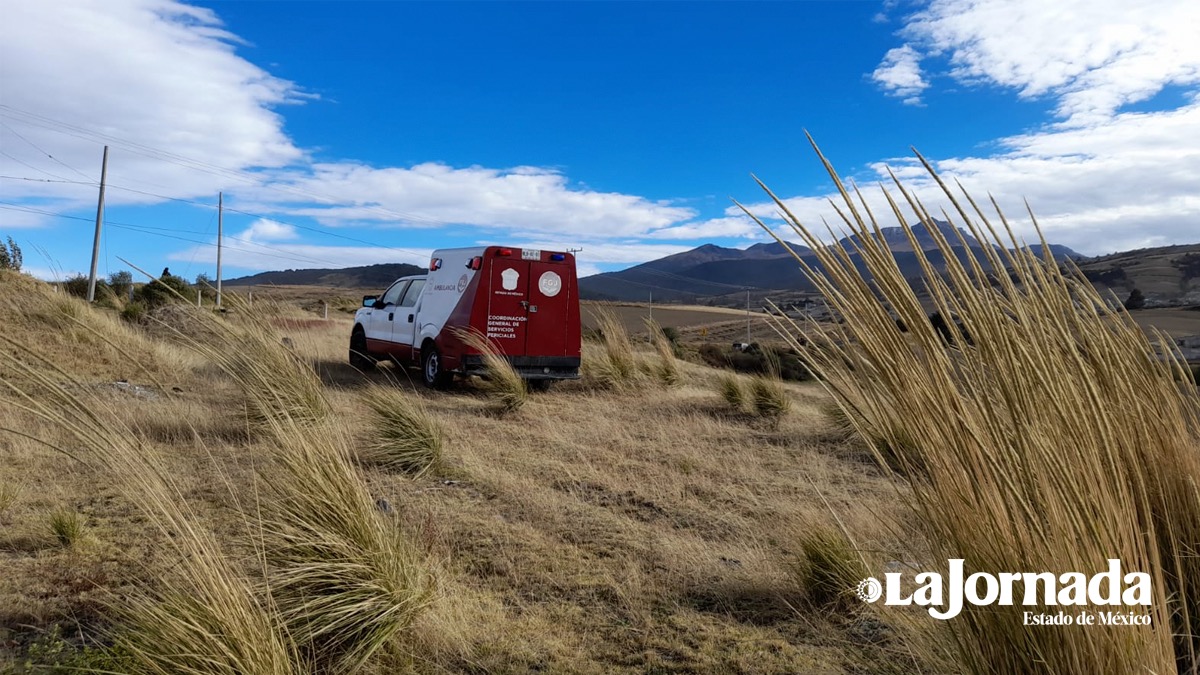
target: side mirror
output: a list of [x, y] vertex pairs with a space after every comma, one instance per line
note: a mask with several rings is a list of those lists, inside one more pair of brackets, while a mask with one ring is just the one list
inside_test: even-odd
[[363, 296], [362, 307], [374, 308], [377, 298], [378, 297], [373, 295]]

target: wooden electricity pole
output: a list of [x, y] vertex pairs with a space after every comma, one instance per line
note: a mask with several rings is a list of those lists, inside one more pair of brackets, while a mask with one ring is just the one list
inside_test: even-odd
[[98, 258], [101, 239], [101, 230], [103, 219], [104, 200], [108, 153], [108, 146], [106, 145], [103, 152], [102, 171], [99, 189], [99, 194], [93, 248], [89, 278], [87, 297], [89, 303], [94, 301], [97, 276]]
[[218, 234], [217, 249], [216, 272], [216, 306], [219, 310], [222, 305], [222, 255], [223, 233], [223, 192], [219, 192], [218, 215]]

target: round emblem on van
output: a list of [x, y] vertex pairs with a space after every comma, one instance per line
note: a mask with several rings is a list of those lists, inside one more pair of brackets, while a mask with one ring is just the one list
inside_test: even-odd
[[464, 292], [467, 287], [469, 282], [467, 274], [463, 274], [458, 281], [457, 287], [457, 291], [460, 293]]
[[556, 273], [552, 271], [547, 271], [541, 275], [538, 284], [539, 289], [546, 297], [554, 297], [560, 292], [562, 284], [560, 276]]

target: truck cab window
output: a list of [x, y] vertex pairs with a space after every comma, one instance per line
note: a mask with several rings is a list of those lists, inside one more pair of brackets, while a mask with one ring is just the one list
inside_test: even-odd
[[425, 284], [425, 279], [414, 279], [404, 294], [399, 306], [404, 307], [414, 307], [419, 296]]
[[394, 283], [383, 295], [381, 299], [384, 306], [397, 304], [404, 291], [410, 285], [410, 280], [405, 280]]

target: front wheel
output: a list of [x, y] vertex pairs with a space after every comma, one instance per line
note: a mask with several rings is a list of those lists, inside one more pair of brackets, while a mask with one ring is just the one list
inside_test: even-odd
[[422, 349], [422, 368], [423, 382], [426, 387], [433, 389], [440, 389], [446, 387], [452, 375], [443, 370], [440, 354], [435, 345], [431, 344], [427, 347]]
[[373, 370], [376, 364], [376, 359], [371, 356], [367, 349], [365, 333], [361, 328], [357, 328], [352, 333], [349, 350], [349, 361], [352, 366], [361, 371], [368, 371]]

